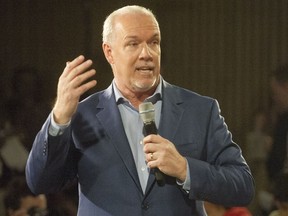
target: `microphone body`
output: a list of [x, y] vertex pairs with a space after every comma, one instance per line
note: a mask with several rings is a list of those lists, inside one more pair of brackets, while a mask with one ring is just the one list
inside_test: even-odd
[[[146, 136], [152, 134], [158, 134], [158, 131], [155, 122], [155, 110], [153, 104], [150, 102], [145, 102], [139, 105], [139, 112], [142, 119], [144, 123], [144, 131]], [[160, 186], [164, 186], [165, 184], [165, 180], [164, 175], [158, 168], [154, 168], [153, 171], [154, 171], [156, 180], [158, 185]]]

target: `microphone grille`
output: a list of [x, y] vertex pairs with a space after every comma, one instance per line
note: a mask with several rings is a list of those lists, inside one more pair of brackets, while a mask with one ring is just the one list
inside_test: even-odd
[[154, 105], [150, 102], [144, 102], [139, 105], [139, 113], [144, 123], [150, 122], [154, 121], [155, 117], [155, 110]]

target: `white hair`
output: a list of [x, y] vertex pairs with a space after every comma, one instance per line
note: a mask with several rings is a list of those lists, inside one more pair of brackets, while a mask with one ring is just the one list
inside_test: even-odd
[[141, 6], [134, 5], [130, 5], [121, 8], [114, 11], [108, 16], [104, 22], [103, 26], [102, 39], [103, 42], [111, 42], [112, 38], [112, 34], [114, 29], [114, 22], [116, 17], [121, 15], [128, 14], [144, 14], [152, 17], [159, 28], [159, 25], [157, 20], [155, 16], [151, 10]]

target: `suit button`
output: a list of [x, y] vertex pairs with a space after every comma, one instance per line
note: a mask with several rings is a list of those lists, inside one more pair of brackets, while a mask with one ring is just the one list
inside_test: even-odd
[[44, 155], [42, 156], [46, 156], [47, 152], [47, 141], [44, 141], [44, 145], [42, 154]]
[[142, 205], [142, 209], [147, 210], [148, 210], [149, 206], [148, 203], [143, 203]]

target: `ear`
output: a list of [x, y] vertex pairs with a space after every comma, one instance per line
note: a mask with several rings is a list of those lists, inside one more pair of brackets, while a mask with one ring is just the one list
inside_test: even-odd
[[102, 46], [103, 51], [106, 58], [109, 63], [112, 64], [114, 63], [112, 52], [111, 46], [108, 44], [107, 43], [103, 43]]

